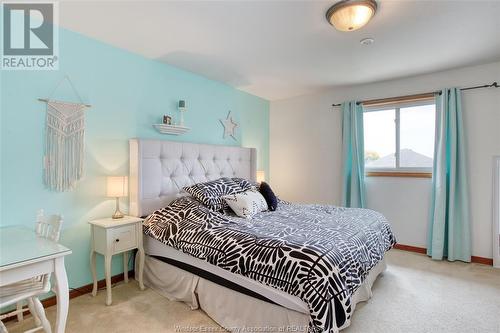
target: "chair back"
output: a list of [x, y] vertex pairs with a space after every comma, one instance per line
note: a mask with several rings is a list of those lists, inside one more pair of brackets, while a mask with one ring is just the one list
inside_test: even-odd
[[37, 217], [36, 226], [35, 231], [38, 236], [46, 238], [55, 242], [59, 242], [61, 227], [62, 227], [63, 219], [61, 215], [54, 215], [44, 216], [44, 210], [39, 210]]

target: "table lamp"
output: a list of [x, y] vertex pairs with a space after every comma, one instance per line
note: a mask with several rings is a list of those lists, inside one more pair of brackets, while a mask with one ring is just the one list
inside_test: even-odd
[[259, 184], [260, 183], [265, 181], [265, 171], [261, 170], [258, 170], [256, 173], [256, 180]]
[[124, 217], [124, 214], [120, 211], [119, 204], [119, 198], [128, 196], [128, 176], [107, 176], [107, 197], [112, 197], [116, 198], [116, 210], [112, 217], [114, 219], [119, 219]]

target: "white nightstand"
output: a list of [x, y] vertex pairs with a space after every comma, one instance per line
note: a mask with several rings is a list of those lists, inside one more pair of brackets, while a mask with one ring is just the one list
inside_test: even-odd
[[111, 259], [113, 255], [123, 253], [124, 275], [124, 279], [127, 284], [128, 280], [128, 251], [138, 248], [138, 272], [134, 272], [138, 281], [140, 289], [144, 291], [143, 279], [144, 257], [142, 230], [142, 225], [143, 219], [129, 216], [125, 216], [124, 218], [118, 219], [107, 218], [90, 221], [91, 227], [91, 245], [90, 262], [93, 279], [93, 286], [92, 295], [96, 297], [97, 289], [96, 262], [96, 252], [104, 256], [106, 285], [107, 296], [106, 299], [106, 305], [112, 305], [111, 280]]

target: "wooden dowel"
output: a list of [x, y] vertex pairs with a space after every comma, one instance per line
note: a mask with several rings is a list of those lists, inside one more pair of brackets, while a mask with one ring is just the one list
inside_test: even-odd
[[[46, 103], [50, 101], [49, 99], [39, 98], [38, 97], [38, 101], [45, 102], [46, 102]], [[86, 107], [89, 108], [92, 106], [89, 104], [82, 104]], [[75, 104], [80, 104], [78, 103], [72, 103]], [[71, 103], [73, 102], [69, 102], [67, 103]]]

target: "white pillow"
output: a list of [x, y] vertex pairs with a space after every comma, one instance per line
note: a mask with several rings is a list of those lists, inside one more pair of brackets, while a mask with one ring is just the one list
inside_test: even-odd
[[268, 206], [264, 198], [258, 191], [252, 190], [247, 190], [247, 191], [240, 193], [228, 195], [222, 197], [233, 211], [234, 211], [236, 215], [246, 218], [250, 218], [254, 215], [260, 212], [268, 210]]

